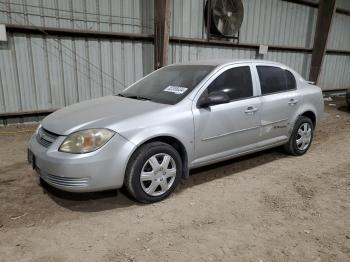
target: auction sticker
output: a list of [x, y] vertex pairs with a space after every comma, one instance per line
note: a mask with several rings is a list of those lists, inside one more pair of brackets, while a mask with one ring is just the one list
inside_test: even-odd
[[186, 92], [188, 88], [177, 86], [169, 86], [167, 87], [162, 91], [174, 93], [177, 94], [182, 94]]

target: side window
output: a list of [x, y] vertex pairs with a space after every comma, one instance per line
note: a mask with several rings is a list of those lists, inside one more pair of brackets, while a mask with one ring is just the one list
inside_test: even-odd
[[283, 71], [285, 71], [286, 79], [286, 83], [287, 87], [286, 88], [287, 90], [291, 90], [296, 89], [296, 81], [294, 75], [290, 72], [286, 70]]
[[250, 67], [248, 66], [244, 66], [240, 67], [237, 67], [229, 69], [224, 72], [219, 76], [208, 86], [207, 90], [208, 94], [215, 91], [220, 91], [225, 93], [229, 96], [231, 100], [241, 99], [253, 96], [253, 88]]
[[270, 66], [257, 66], [258, 75], [259, 75], [261, 89], [262, 95], [271, 94], [273, 93], [286, 91], [291, 90], [296, 88], [296, 81], [292, 73], [286, 70], [282, 69], [278, 67]]

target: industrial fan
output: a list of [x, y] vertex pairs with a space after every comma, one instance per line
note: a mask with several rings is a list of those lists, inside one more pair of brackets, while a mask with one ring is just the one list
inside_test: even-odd
[[[206, 4], [204, 12], [205, 21], [207, 28], [209, 24], [209, 31], [211, 35], [219, 36], [227, 38], [235, 38], [241, 26], [243, 20], [244, 10], [243, 5], [241, 0], [208, 0]], [[207, 6], [209, 2], [211, 7]], [[209, 7], [209, 13], [207, 12]]]

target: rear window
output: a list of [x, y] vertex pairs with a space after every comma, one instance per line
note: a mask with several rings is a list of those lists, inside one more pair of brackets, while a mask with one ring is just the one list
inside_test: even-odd
[[296, 82], [295, 78], [292, 73], [287, 70], [278, 67], [270, 66], [257, 66], [258, 75], [259, 75], [261, 89], [262, 95], [270, 94], [280, 92], [296, 89]]

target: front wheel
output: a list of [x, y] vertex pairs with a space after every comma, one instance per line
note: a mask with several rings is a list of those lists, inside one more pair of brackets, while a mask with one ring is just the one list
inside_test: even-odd
[[157, 202], [164, 199], [174, 191], [181, 177], [182, 163], [179, 153], [171, 146], [162, 142], [153, 142], [144, 145], [135, 152], [129, 161], [126, 172], [125, 183], [126, 188], [133, 198], [140, 202], [147, 203]]
[[293, 155], [297, 156], [305, 154], [309, 148], [312, 142], [313, 136], [314, 127], [312, 122], [308, 117], [300, 116], [296, 122], [294, 126], [294, 128], [290, 138], [288, 142], [284, 147], [285, 151], [290, 154]]

